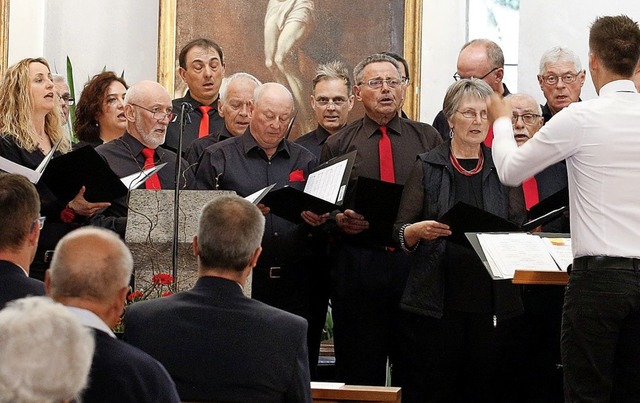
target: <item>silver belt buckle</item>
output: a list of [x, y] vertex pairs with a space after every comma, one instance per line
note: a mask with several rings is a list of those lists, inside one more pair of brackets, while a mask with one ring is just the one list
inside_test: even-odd
[[281, 278], [281, 267], [270, 267], [269, 270], [269, 278], [272, 279], [277, 279]]

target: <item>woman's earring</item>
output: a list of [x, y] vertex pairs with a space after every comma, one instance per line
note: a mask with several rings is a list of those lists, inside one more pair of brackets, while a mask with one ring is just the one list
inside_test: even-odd
[[450, 128], [449, 137], [451, 138], [455, 137], [454, 136], [453, 128]]

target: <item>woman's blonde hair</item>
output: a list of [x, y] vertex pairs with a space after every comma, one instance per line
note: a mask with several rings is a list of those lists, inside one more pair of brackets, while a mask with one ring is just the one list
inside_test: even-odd
[[[44, 65], [50, 70], [48, 62], [43, 58], [25, 58], [7, 69], [0, 85], [0, 93], [3, 99], [0, 103], [0, 133], [4, 136], [12, 136], [20, 147], [32, 152], [37, 149], [38, 144], [34, 139], [34, 125], [32, 109], [33, 105], [30, 93], [30, 86], [29, 67], [31, 63], [40, 63]], [[58, 102], [54, 102], [54, 107], [45, 117], [45, 125], [44, 129], [53, 145], [62, 139], [58, 148], [61, 152], [70, 151], [70, 144], [63, 132], [60, 119], [60, 107]]]

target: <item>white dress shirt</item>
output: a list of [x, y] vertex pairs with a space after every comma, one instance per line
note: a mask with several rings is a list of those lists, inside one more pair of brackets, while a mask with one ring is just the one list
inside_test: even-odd
[[67, 309], [79, 319], [82, 325], [96, 329], [102, 331], [106, 333], [113, 338], [117, 338], [113, 332], [103, 320], [99, 318], [96, 314], [88, 310], [80, 308], [70, 306], [66, 306]]
[[510, 119], [505, 117], [498, 119], [494, 124], [493, 158], [501, 181], [506, 185], [515, 186], [552, 164], [565, 159], [567, 163], [573, 257], [601, 255], [609, 256], [640, 257], [640, 97], [631, 80], [617, 80], [604, 85], [596, 99], [572, 104], [558, 113], [530, 140], [519, 148], [514, 138]]

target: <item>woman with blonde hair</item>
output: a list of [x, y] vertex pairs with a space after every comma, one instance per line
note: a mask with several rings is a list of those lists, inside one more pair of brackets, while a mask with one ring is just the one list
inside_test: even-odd
[[[71, 146], [62, 129], [60, 119], [60, 108], [48, 63], [44, 58], [26, 58], [8, 68], [0, 85], [0, 93], [3, 97], [0, 107], [0, 156], [31, 169], [35, 169], [50, 151], [58, 144], [54, 157], [70, 151]], [[30, 276], [42, 279], [50, 257], [47, 252], [53, 250], [58, 240], [66, 233], [80, 225], [84, 219], [107, 207], [110, 203], [89, 203], [84, 198], [84, 188], [71, 200], [58, 200], [43, 183], [36, 184], [41, 201], [41, 215], [47, 216], [47, 224], [41, 233], [38, 249], [30, 270]]]

